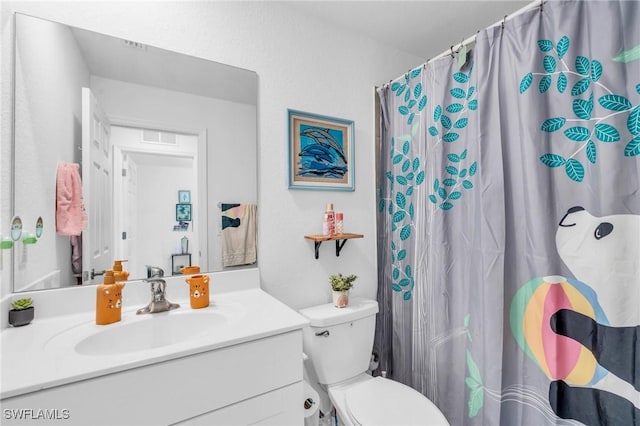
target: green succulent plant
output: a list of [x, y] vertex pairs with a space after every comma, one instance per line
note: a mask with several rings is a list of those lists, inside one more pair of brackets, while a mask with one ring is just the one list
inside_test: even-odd
[[357, 276], [352, 274], [353, 275], [343, 276], [341, 273], [336, 275], [332, 275], [329, 277], [329, 281], [331, 284], [332, 290], [337, 291], [346, 291], [350, 290], [353, 286], [354, 282], [357, 278]]
[[30, 308], [32, 306], [33, 302], [31, 298], [22, 298], [16, 300], [12, 302], [12, 308], [16, 310], [22, 310]]

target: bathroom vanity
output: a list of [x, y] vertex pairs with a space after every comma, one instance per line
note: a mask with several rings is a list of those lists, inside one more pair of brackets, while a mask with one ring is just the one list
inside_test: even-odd
[[[104, 326], [95, 325], [94, 310], [70, 314], [52, 312], [39, 316], [28, 326], [4, 329], [1, 334], [2, 364], [1, 400], [3, 424], [53, 423], [86, 425], [231, 424], [285, 425], [303, 423], [302, 385], [302, 328], [307, 325], [306, 319], [259, 288], [259, 274], [257, 269], [211, 274], [211, 305], [207, 308], [194, 310], [189, 307], [188, 286], [182, 277], [167, 277], [167, 299], [182, 305], [179, 309], [156, 314], [136, 315], [134, 311], [149, 302], [148, 283], [129, 281], [123, 291], [123, 313], [121, 322]], [[83, 307], [95, 307], [95, 287], [89, 286], [65, 291]], [[47, 302], [45, 293], [33, 293], [34, 300], [39, 306]]]

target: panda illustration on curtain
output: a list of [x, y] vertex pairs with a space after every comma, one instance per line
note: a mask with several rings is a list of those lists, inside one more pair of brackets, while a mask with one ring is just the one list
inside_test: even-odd
[[510, 317], [512, 332], [521, 349], [534, 361], [551, 380], [549, 391], [549, 402], [556, 415], [565, 419], [573, 419], [588, 425], [640, 425], [640, 215], [625, 214], [596, 217], [581, 207], [571, 207], [560, 221], [556, 234], [556, 245], [558, 253], [575, 278], [552, 276], [535, 278], [519, 289], [512, 302]]

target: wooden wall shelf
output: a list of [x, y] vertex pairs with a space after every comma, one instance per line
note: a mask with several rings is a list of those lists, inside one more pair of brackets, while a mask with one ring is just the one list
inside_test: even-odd
[[319, 248], [322, 242], [327, 241], [336, 241], [336, 256], [339, 256], [340, 252], [345, 244], [347, 240], [352, 239], [358, 238], [362, 238], [365, 236], [362, 234], [346, 233], [341, 233], [343, 234], [325, 235], [320, 234], [314, 235], [305, 235], [304, 238], [310, 240], [314, 242], [315, 259], [319, 259]]

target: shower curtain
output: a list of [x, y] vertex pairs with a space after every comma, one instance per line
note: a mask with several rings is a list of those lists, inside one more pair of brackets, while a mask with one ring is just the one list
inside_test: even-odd
[[475, 46], [460, 60], [453, 54], [418, 67], [378, 90], [381, 107], [381, 139], [378, 155], [378, 315], [375, 343], [382, 371], [425, 394], [441, 409], [452, 425], [536, 425], [551, 424], [640, 425], [640, 78], [640, 1], [548, 1], [542, 6], [478, 33]]

